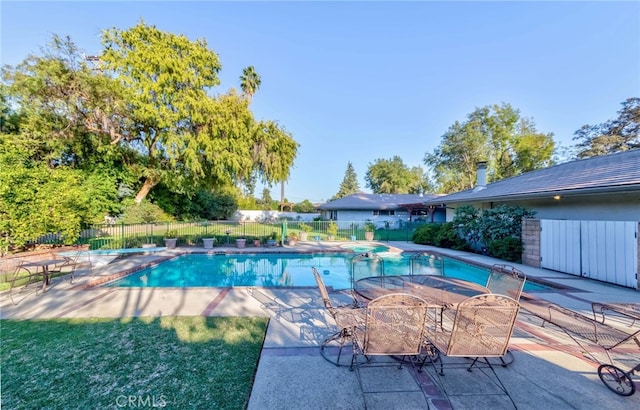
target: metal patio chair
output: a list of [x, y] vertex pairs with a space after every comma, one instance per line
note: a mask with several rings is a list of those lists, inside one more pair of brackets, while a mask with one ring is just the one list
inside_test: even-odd
[[[352, 340], [354, 329], [358, 326], [364, 323], [365, 314], [364, 309], [358, 307], [353, 304], [340, 306], [334, 306], [321, 276], [316, 268], [312, 266], [312, 271], [318, 287], [324, 305], [330, 315], [335, 321], [338, 331], [326, 338], [321, 345], [321, 355], [329, 362], [337, 366], [341, 366], [340, 360], [342, 351], [345, 343]], [[338, 355], [335, 361], [328, 357], [327, 347], [334, 342], [338, 344]]]
[[433, 275], [444, 276], [444, 259], [442, 255], [429, 252], [421, 252], [413, 254], [410, 258], [410, 275]]
[[[366, 310], [366, 321], [364, 325], [356, 327], [353, 337], [353, 354], [351, 364], [351, 371], [355, 366], [370, 362], [372, 356], [401, 356], [402, 360], [398, 367], [402, 368], [404, 361], [408, 356], [413, 366], [416, 357], [420, 354], [424, 341], [424, 332], [427, 316], [428, 302], [418, 297], [403, 293], [395, 293], [376, 298], [368, 303]], [[365, 357], [365, 362], [357, 363], [359, 356]]]
[[61, 264], [62, 265], [57, 266], [54, 272], [62, 276], [68, 274], [70, 283], [73, 284], [75, 279], [76, 272], [88, 270], [88, 274], [93, 274], [93, 265], [91, 257], [91, 253], [87, 251], [78, 251], [73, 255], [64, 257], [66, 261]]
[[356, 306], [361, 307], [366, 305], [367, 301], [361, 299], [355, 290], [355, 283], [360, 279], [371, 277], [384, 276], [384, 259], [374, 252], [366, 252], [355, 255], [351, 258], [350, 265], [350, 280], [352, 297]]
[[[494, 264], [491, 269], [487, 282], [485, 286], [494, 294], [501, 294], [509, 296], [519, 302], [527, 276], [521, 271], [510, 265], [502, 264]], [[504, 356], [500, 358], [500, 364], [504, 367], [510, 364], [515, 360], [512, 352], [508, 350], [507, 351]]]
[[41, 282], [43, 279], [42, 274], [40, 271], [23, 266], [27, 262], [23, 260], [18, 260], [15, 265], [13, 273], [10, 277], [9, 282], [9, 294], [11, 301], [16, 306], [26, 295], [18, 299], [17, 296], [23, 293], [27, 293], [33, 286], [36, 296], [41, 290]]
[[[636, 389], [635, 383], [631, 378], [635, 371], [640, 371], [640, 362], [629, 371], [625, 371], [615, 365], [611, 352], [620, 345], [633, 341], [640, 350], [640, 328], [632, 328], [628, 330], [611, 326], [572, 310], [547, 301], [527, 296], [521, 299], [522, 309], [542, 320], [542, 326], [549, 323], [560, 329], [576, 343], [587, 357], [599, 364], [598, 374], [602, 382], [612, 391], [622, 396], [628, 396], [633, 395]], [[603, 363], [599, 361], [586, 342], [592, 343], [600, 347], [606, 355], [608, 363]]]
[[637, 320], [640, 320], [640, 303], [629, 303], [607, 302], [592, 302], [592, 309], [595, 320], [598, 313], [601, 315], [601, 322], [605, 323], [605, 312], [609, 311], [619, 316], [625, 317], [631, 321], [630, 328], [634, 325]]
[[526, 275], [521, 271], [510, 265], [498, 264], [494, 264], [491, 269], [487, 282], [485, 286], [493, 293], [497, 294], [501, 294], [509, 296], [517, 301], [520, 299], [524, 285], [526, 281]]
[[[426, 327], [425, 336], [430, 352], [426, 355], [421, 368], [429, 361], [436, 369], [436, 361], [440, 362], [439, 366], [438, 377], [444, 375], [444, 359], [439, 356], [474, 358], [469, 366], [467, 361], [463, 364], [469, 372], [475, 367], [483, 370], [489, 368], [493, 376], [487, 374], [490, 378], [509, 398], [514, 403], [505, 386], [497, 375], [489, 358], [498, 358], [505, 355], [511, 338], [520, 306], [516, 300], [506, 295], [492, 294], [484, 294], [471, 297], [460, 303], [455, 311], [453, 322], [442, 323], [437, 320], [438, 315], [430, 315], [431, 320]], [[451, 362], [446, 366], [459, 367], [459, 363]], [[484, 362], [487, 366], [479, 367]]]

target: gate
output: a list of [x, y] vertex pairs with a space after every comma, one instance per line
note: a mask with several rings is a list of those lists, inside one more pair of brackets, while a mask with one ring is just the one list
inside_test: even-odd
[[637, 289], [638, 285], [637, 273], [638, 269], [638, 223], [625, 221], [578, 221], [556, 220], [540, 220], [541, 229], [540, 242], [541, 267]]

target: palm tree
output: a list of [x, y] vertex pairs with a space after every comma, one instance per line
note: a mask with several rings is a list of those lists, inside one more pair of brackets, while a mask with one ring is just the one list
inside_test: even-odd
[[249, 66], [243, 69], [243, 73], [240, 77], [241, 83], [241, 88], [245, 97], [250, 101], [252, 97], [259, 88], [261, 83], [260, 77], [255, 71], [254, 66]]

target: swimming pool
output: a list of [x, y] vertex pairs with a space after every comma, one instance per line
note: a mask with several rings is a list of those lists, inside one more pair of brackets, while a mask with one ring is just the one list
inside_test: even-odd
[[[201, 254], [187, 254], [139, 271], [105, 285], [109, 287], [225, 287], [248, 286], [271, 287], [311, 287], [316, 285], [310, 267], [314, 267], [323, 274], [325, 284], [337, 290], [351, 288], [350, 275], [354, 253], [279, 254], [231, 254], [223, 255]], [[490, 270], [449, 258], [444, 258], [444, 268], [445, 276], [468, 280], [485, 285]], [[385, 275], [398, 275], [407, 274], [410, 270], [410, 254], [386, 254], [382, 257]], [[525, 291], [548, 290], [544, 285], [528, 281], [525, 286]]]
[[353, 251], [355, 253], [364, 253], [371, 252], [380, 253], [389, 252], [390, 248], [384, 245], [353, 245], [349, 244], [347, 245], [342, 245], [342, 249], [343, 248]]

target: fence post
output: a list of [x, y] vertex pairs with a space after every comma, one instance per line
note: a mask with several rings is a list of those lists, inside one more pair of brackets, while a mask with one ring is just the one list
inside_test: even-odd
[[125, 226], [124, 222], [121, 222], [121, 248], [124, 249], [125, 247]]

